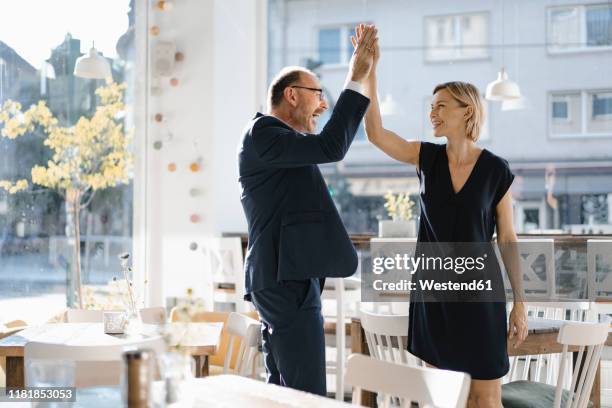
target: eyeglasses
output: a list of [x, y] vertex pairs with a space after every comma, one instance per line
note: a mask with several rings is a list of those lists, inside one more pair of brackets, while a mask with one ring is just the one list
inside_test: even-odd
[[322, 101], [326, 98], [325, 97], [323, 93], [323, 89], [306, 87], [294, 85], [289, 87], [293, 88], [297, 88], [304, 89], [316, 92], [320, 93], [319, 94], [319, 100]]

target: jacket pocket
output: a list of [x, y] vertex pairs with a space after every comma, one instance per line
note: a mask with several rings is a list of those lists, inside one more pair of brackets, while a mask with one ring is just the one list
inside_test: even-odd
[[326, 246], [326, 238], [330, 237], [329, 226], [324, 221], [324, 214], [320, 212], [303, 212], [301, 213], [289, 214], [283, 218], [282, 223], [280, 239], [279, 264], [279, 278], [285, 280], [296, 280], [307, 279], [314, 276], [319, 276], [327, 270], [332, 262]]

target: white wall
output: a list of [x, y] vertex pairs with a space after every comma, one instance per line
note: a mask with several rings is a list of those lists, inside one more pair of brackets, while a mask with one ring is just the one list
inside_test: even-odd
[[[198, 243], [203, 237], [228, 232], [247, 231], [240, 203], [236, 155], [236, 149], [243, 127], [258, 109], [263, 96], [255, 78], [265, 74], [265, 54], [258, 55], [257, 44], [265, 44], [265, 21], [260, 21], [265, 15], [264, 2], [259, 0], [209, 0], [187, 2], [175, 1], [173, 10], [165, 12], [150, 9], [148, 26], [157, 25], [161, 31], [158, 37], [149, 37], [151, 47], [158, 41], [173, 41], [186, 58], [177, 64], [174, 76], [179, 79], [178, 87], [170, 87], [168, 78], [161, 78], [161, 95], [149, 95], [147, 112], [142, 114], [148, 121], [147, 141], [140, 140], [146, 147], [139, 156], [146, 158], [137, 166], [146, 184], [146, 200], [142, 224], [136, 226], [136, 231], [144, 231], [147, 237], [146, 254], [136, 259], [146, 259], [148, 304], [161, 305], [167, 296], [183, 296], [188, 287], [194, 288], [196, 295], [202, 295], [200, 288], [205, 284], [205, 267], [201, 247], [194, 251], [189, 248], [192, 242]], [[194, 173], [189, 168], [191, 163], [200, 160], [202, 170]], [[152, 119], [159, 111], [167, 119], [159, 125]], [[161, 150], [153, 149], [153, 143], [157, 140], [164, 142]], [[200, 222], [192, 223], [189, 218], [193, 214], [200, 216]], [[175, 163], [177, 171], [168, 172], [168, 163]], [[196, 187], [201, 193], [194, 198], [189, 192]], [[169, 140], [168, 131], [174, 135]]]

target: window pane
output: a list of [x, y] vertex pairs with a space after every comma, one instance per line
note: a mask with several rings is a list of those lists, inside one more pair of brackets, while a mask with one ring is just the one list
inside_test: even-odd
[[580, 24], [579, 9], [576, 7], [571, 7], [567, 8], [555, 8], [550, 11], [550, 22], [548, 43], [551, 50], [557, 50], [578, 47], [580, 46]]
[[554, 119], [567, 119], [568, 117], [568, 105], [567, 101], [553, 101], [552, 110]]
[[539, 213], [539, 209], [525, 209], [523, 213], [524, 218], [525, 228], [528, 232], [528, 230], [539, 229], [540, 227]]
[[477, 14], [479, 15], [462, 16], [460, 19], [461, 23], [460, 28], [461, 41], [460, 56], [463, 58], [483, 58], [488, 56], [488, 52], [485, 46], [488, 38], [488, 22], [487, 15], [483, 14]]
[[612, 135], [612, 92], [599, 92], [595, 93], [589, 93], [588, 107], [589, 109], [588, 116], [590, 120], [587, 125], [587, 129], [589, 133], [599, 133]]
[[319, 60], [325, 64], [336, 64], [341, 62], [340, 35], [340, 28], [335, 28], [333, 29], [323, 29], [319, 30], [319, 40], [318, 44], [319, 54]]
[[454, 17], [432, 17], [425, 20], [426, 30], [426, 59], [429, 61], [433, 61], [453, 59], [455, 56], [456, 39], [454, 33]]
[[605, 224], [608, 220], [609, 209], [608, 206], [608, 198], [606, 194], [590, 194], [586, 195], [582, 195], [581, 218], [583, 224]]
[[569, 93], [567, 94], [553, 94], [551, 98], [550, 113], [551, 117], [558, 120], [551, 121], [551, 134], [556, 135], [561, 135], [565, 134], [578, 135], [582, 133], [581, 110], [581, 93]]
[[[34, 322], [46, 319], [67, 305], [77, 305], [75, 294], [77, 287], [76, 271], [79, 257], [85, 306], [99, 307], [106, 301], [107, 285], [119, 267], [116, 254], [132, 250], [132, 172], [122, 160], [132, 160], [129, 136], [133, 130], [134, 70], [134, 10], [130, 8], [130, 0], [108, 2], [100, 0], [81, 3], [63, 0], [50, 3], [24, 0], [3, 9], [0, 25], [0, 103], [3, 107], [0, 143], [0, 197], [0, 322], [15, 317]], [[88, 52], [94, 40], [96, 47], [109, 63], [115, 85], [106, 86], [104, 80], [79, 78], [73, 74], [77, 58]], [[45, 104], [32, 109], [41, 114], [46, 112], [57, 120], [56, 124], [42, 120], [35, 123], [34, 129], [16, 133], [14, 126], [28, 116], [21, 114], [40, 102]], [[116, 111], [100, 99], [95, 90], [100, 87], [117, 96]], [[33, 9], [45, 17], [46, 24], [30, 24]], [[103, 117], [96, 110], [105, 107], [110, 115]], [[7, 106], [13, 106], [15, 115], [13, 123]], [[21, 109], [17, 109], [11, 101], [21, 103]], [[14, 184], [22, 179], [21, 190]]]
[[612, 6], [606, 6], [588, 7], [586, 11], [587, 44], [589, 46], [608, 46], [612, 45]]
[[612, 94], [593, 94], [593, 117], [602, 116], [612, 115]]

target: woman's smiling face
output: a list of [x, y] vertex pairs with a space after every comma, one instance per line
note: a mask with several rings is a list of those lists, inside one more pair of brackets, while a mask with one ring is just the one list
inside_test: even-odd
[[447, 136], [450, 134], [455, 134], [464, 131], [466, 122], [465, 118], [467, 107], [462, 105], [456, 100], [452, 96], [446, 89], [442, 89], [435, 93], [431, 106], [430, 119], [435, 137]]

